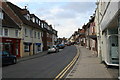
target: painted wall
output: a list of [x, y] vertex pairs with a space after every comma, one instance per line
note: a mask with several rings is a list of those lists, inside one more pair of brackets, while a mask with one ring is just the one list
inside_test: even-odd
[[101, 22], [101, 27], [102, 31], [106, 29], [104, 28], [107, 28], [107, 26], [114, 17], [118, 11], [118, 2], [110, 2], [110, 4], [108, 4], [108, 9], [105, 5], [105, 8], [103, 5], [103, 8], [101, 10], [105, 11], [104, 8], [106, 9], [106, 12], [102, 12], [100, 13], [104, 13], [106, 14], [102, 14], [103, 18]]
[[[1, 29], [2, 31], [2, 35], [0, 35], [0, 37], [4, 37], [13, 38], [20, 38], [20, 30], [21, 29], [9, 28], [2, 27]], [[4, 36], [4, 29], [8, 29], [8, 36]], [[15, 30], [18, 30], [18, 34], [19, 34], [17, 37], [15, 34]]]

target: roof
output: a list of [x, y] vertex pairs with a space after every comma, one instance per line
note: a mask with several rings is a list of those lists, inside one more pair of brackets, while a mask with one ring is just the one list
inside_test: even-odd
[[[21, 20], [22, 20], [23, 24], [34, 27], [34, 28], [38, 28], [42, 30], [41, 26], [40, 26], [37, 24], [32, 22], [32, 20], [28, 20], [24, 17], [25, 13], [25, 12], [22, 11], [26, 9], [22, 9], [15, 5], [10, 2], [7, 2], [7, 3], [10, 7], [16, 14]], [[28, 12], [29, 14], [29, 11]]]
[[4, 16], [4, 17], [2, 21], [2, 27], [17, 28], [19, 28], [19, 26], [6, 14], [3, 10]]

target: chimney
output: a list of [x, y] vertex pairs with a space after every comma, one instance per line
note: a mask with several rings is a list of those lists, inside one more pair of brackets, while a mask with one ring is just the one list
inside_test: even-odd
[[25, 6], [25, 9], [27, 9], [27, 6]]

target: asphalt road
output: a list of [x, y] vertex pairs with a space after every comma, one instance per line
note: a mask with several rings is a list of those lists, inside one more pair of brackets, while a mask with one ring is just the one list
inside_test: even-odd
[[54, 78], [69, 64], [76, 54], [77, 52], [77, 50], [75, 46], [70, 46], [66, 47], [61, 51], [57, 53], [54, 53], [48, 54], [44, 56], [33, 59], [20, 62], [14, 65], [6, 66], [2, 68], [2, 77], [5, 78]]

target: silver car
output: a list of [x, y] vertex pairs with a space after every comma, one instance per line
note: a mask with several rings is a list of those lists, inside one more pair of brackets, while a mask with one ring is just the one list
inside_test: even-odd
[[48, 53], [52, 53], [59, 52], [59, 48], [55, 45], [52, 46], [48, 49]]

